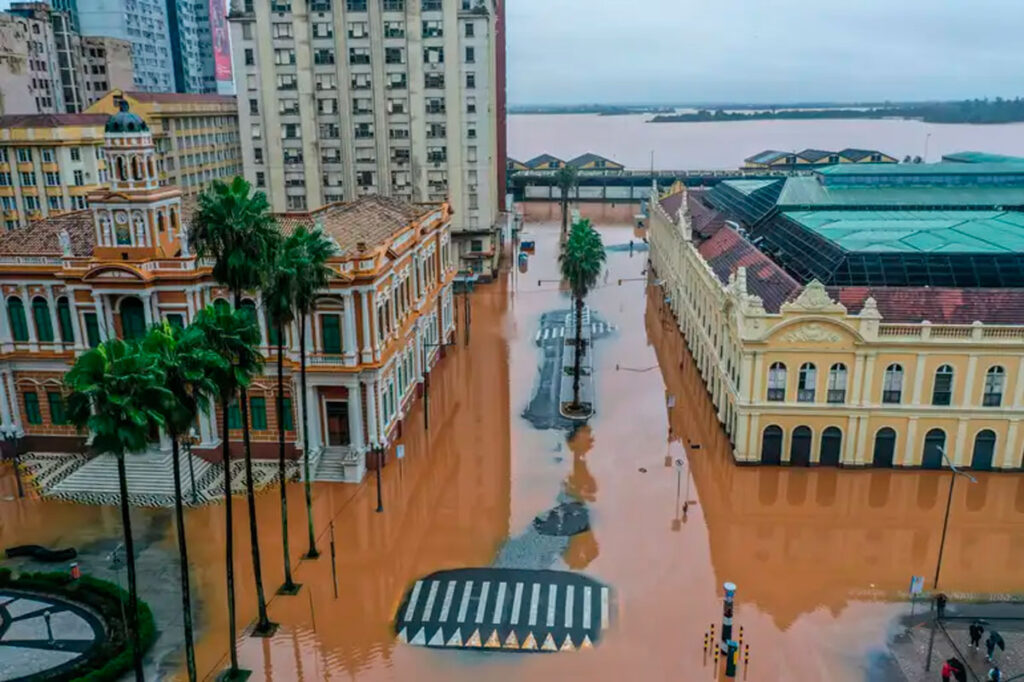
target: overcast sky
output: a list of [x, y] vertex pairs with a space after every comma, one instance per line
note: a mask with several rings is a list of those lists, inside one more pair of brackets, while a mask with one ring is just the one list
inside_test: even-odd
[[510, 104], [684, 102], [762, 102], [945, 99], [1024, 95], [1024, 0], [506, 0], [508, 52], [508, 91]]

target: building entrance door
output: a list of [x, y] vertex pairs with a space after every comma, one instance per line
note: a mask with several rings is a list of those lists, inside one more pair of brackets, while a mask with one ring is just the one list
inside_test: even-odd
[[328, 447], [338, 447], [350, 445], [350, 437], [347, 405], [347, 401], [327, 401], [326, 406], [327, 442]]

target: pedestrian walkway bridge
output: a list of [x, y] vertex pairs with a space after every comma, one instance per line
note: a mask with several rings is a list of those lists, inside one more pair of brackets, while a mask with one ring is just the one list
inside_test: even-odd
[[472, 568], [437, 572], [417, 581], [403, 600], [395, 620], [398, 641], [429, 647], [477, 648], [525, 651], [569, 651], [593, 647], [610, 624], [610, 589], [585, 575], [565, 571], [486, 568]]

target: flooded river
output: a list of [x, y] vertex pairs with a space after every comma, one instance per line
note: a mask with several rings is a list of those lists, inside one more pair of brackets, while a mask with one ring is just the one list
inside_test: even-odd
[[[321, 559], [299, 562], [305, 532], [300, 485], [290, 487], [291, 545], [299, 596], [273, 596], [269, 614], [282, 628], [270, 639], [239, 637], [241, 665], [254, 671], [253, 680], [622, 680], [691, 680], [712, 672], [703, 667], [703, 632], [721, 617], [721, 582], [738, 584], [736, 619], [750, 645], [750, 680], [865, 680], [872, 653], [884, 649], [888, 626], [904, 606], [895, 601], [913, 574], [933, 576], [948, 480], [938, 472], [808, 470], [736, 467], [690, 356], [660, 295], [641, 281], [647, 254], [618, 249], [608, 252], [608, 273], [588, 301], [593, 310], [617, 329], [595, 343], [596, 418], [569, 441], [564, 430], [534, 430], [522, 414], [534, 390], [540, 353], [535, 341], [541, 314], [569, 306], [556, 280], [557, 210], [547, 205], [526, 206], [527, 230], [538, 244], [526, 273], [509, 274], [472, 294], [471, 345], [450, 348], [431, 380], [430, 432], [424, 430], [421, 401], [404, 424], [405, 460], [388, 462], [383, 478], [384, 513], [377, 513], [373, 476], [362, 485], [317, 484], [314, 490]], [[491, 564], [507, 539], [518, 536], [563, 493], [588, 503], [592, 530], [575, 537], [550, 567], [582, 571], [610, 586], [614, 595], [613, 625], [593, 651], [539, 655], [426, 649], [396, 642], [392, 623], [403, 594], [415, 580], [436, 570]], [[1024, 476], [981, 474], [978, 483], [957, 485], [941, 583], [948, 592], [999, 593], [1024, 590]], [[223, 506], [190, 510], [187, 521], [199, 615], [198, 669], [209, 680], [227, 664], [223, 558]], [[0, 545], [22, 542], [81, 546], [120, 534], [117, 509], [32, 500], [0, 502]], [[266, 586], [272, 595], [282, 579], [277, 492], [258, 496]], [[235, 508], [240, 625], [256, 617], [243, 500]], [[629, 220], [636, 207], [588, 206], [607, 244], [624, 244], [634, 237]], [[174, 555], [173, 527], [166, 510], [138, 510], [136, 516], [153, 544]], [[177, 600], [172, 564], [163, 576], [143, 576], [142, 595], [161, 589]], [[329, 545], [331, 523], [335, 540], [338, 596], [334, 596]], [[181, 654], [174, 653], [164, 667], [180, 671]], [[162, 622], [163, 630], [178, 629], [179, 622]]]
[[745, 158], [766, 149], [797, 151], [807, 148], [837, 150], [849, 147], [877, 149], [901, 159], [908, 155], [925, 157], [931, 161], [938, 161], [942, 154], [967, 150], [976, 150], [1024, 156], [1024, 123], [996, 125], [930, 124], [918, 121], [893, 119], [877, 120], [766, 120], [743, 122], [646, 123], [650, 115], [599, 116], [595, 114], [519, 114], [508, 116], [509, 156], [523, 161], [546, 152], [567, 160], [589, 151], [620, 162], [632, 169], [650, 168], [652, 150], [656, 169], [733, 169], [739, 167]]

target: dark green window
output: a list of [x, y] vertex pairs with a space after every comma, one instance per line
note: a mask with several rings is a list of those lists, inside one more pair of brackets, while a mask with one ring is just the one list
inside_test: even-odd
[[278, 334], [277, 325], [273, 321], [268, 319], [268, 326], [267, 331], [268, 345], [276, 347], [278, 344]]
[[145, 316], [143, 304], [138, 298], [128, 298], [122, 301], [120, 308], [123, 338], [127, 340], [136, 339], [141, 339], [145, 334]]
[[341, 354], [340, 315], [323, 315], [321, 318], [321, 339], [324, 353], [333, 354]]
[[48, 392], [47, 394], [51, 417], [51, 423], [55, 425], [62, 425], [66, 424], [66, 418], [64, 404], [64, 400], [62, 394], [58, 392]]
[[266, 400], [262, 397], [254, 397], [250, 399], [250, 417], [253, 430], [267, 430], [267, 421]]
[[100, 338], [98, 321], [96, 313], [88, 312], [83, 315], [85, 323], [88, 345], [93, 348], [97, 347], [100, 343]]
[[28, 330], [23, 302], [20, 298], [11, 297], [7, 302], [8, 314], [13, 341], [28, 341]]
[[242, 423], [239, 406], [237, 400], [228, 405], [228, 429], [241, 429]]
[[213, 306], [217, 313], [224, 313], [230, 311], [230, 305], [224, 298], [219, 298], [214, 301]]
[[[249, 319], [256, 327], [259, 331], [258, 322], [258, 317], [255, 304], [252, 300], [246, 300], [241, 302], [240, 309], [241, 311], [245, 312]], [[262, 343], [262, 333], [261, 335], [260, 343]]]
[[26, 420], [31, 424], [42, 424], [42, 418], [39, 401], [38, 394], [34, 392], [24, 393], [24, 403]]
[[283, 398], [282, 414], [285, 431], [294, 431], [294, 421], [292, 415], [292, 405], [290, 396]]
[[167, 315], [167, 320], [170, 325], [178, 329], [184, 329], [184, 319], [182, 315], [177, 313], [172, 313]]
[[55, 338], [47, 302], [44, 298], [36, 297], [32, 303], [32, 311], [37, 333], [37, 340], [44, 342], [52, 342]]
[[69, 302], [66, 297], [58, 298], [57, 306], [58, 318], [60, 329], [61, 340], [66, 343], [73, 343], [74, 341], [71, 312]]

